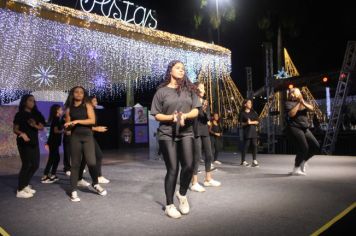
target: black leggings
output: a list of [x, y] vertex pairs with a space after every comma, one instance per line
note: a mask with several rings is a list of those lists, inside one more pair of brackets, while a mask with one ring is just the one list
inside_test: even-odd
[[213, 157], [211, 147], [210, 137], [208, 136], [203, 136], [199, 137], [195, 137], [194, 140], [194, 169], [193, 174], [196, 175], [198, 174], [198, 169], [200, 160], [202, 156], [202, 149], [204, 149], [205, 155], [205, 170], [206, 172], [210, 172], [211, 170], [211, 162]]
[[44, 171], [44, 175], [48, 175], [51, 170], [51, 172], [52, 175], [55, 175], [60, 161], [59, 146], [57, 145], [49, 145], [49, 157], [47, 163], [47, 164]]
[[24, 189], [29, 183], [35, 173], [39, 167], [40, 155], [39, 147], [38, 144], [34, 146], [30, 145], [17, 145], [22, 163], [22, 165], [19, 173], [18, 186], [18, 191], [20, 191]]
[[193, 173], [193, 137], [185, 137], [178, 141], [168, 140], [160, 140], [160, 147], [162, 152], [166, 167], [167, 171], [165, 178], [165, 190], [167, 206], [173, 204], [173, 199], [176, 186], [179, 169], [179, 163], [181, 164], [180, 181], [180, 186], [179, 193], [184, 196], [186, 195]]
[[244, 140], [244, 146], [242, 152], [242, 158], [241, 162], [244, 162], [245, 160], [246, 152], [247, 154], [250, 145], [252, 145], [252, 152], [253, 160], [256, 160], [257, 150], [257, 138], [249, 138]]
[[70, 171], [71, 167], [70, 162], [70, 140], [71, 136], [69, 135], [65, 135], [64, 133], [63, 138], [63, 159], [64, 171]]
[[[94, 137], [95, 149], [96, 163], [98, 175], [99, 177], [102, 176], [102, 170], [101, 170], [103, 154], [101, 149], [95, 138]], [[82, 160], [79, 172], [79, 176], [78, 180], [81, 180], [83, 177], [84, 170], [87, 163], [85, 158], [82, 158]]]
[[219, 137], [211, 136], [210, 135], [211, 141], [211, 146], [212, 152], [214, 156], [214, 161], [217, 161], [218, 159], [218, 155], [220, 150], [221, 142], [220, 138]]
[[71, 191], [75, 191], [77, 189], [77, 185], [79, 176], [79, 171], [81, 163], [82, 157], [86, 160], [88, 167], [92, 180], [92, 184], [94, 185], [98, 183], [98, 175], [96, 167], [95, 149], [94, 138], [92, 134], [80, 134], [72, 133], [70, 145], [71, 149], [71, 174], [70, 178], [71, 182]]
[[291, 141], [295, 143], [297, 151], [296, 157], [295, 160], [295, 167], [299, 167], [303, 161], [307, 161], [315, 154], [319, 152], [320, 146], [319, 142], [316, 139], [309, 129], [302, 129], [294, 127], [288, 127], [287, 130], [287, 134]]

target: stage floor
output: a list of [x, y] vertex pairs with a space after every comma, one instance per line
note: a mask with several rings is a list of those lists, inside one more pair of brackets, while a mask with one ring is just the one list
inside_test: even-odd
[[[111, 183], [107, 185], [108, 196], [102, 197], [86, 189], [79, 191], [80, 203], [71, 202], [65, 191], [69, 186], [68, 177], [59, 172], [60, 181], [54, 184], [41, 184], [40, 180], [46, 160], [42, 158], [41, 167], [32, 181], [32, 185], [38, 191], [33, 199], [17, 199], [15, 195], [19, 158], [0, 159], [0, 226], [11, 235], [36, 235], [177, 235], [310, 235], [346, 208], [356, 201], [356, 157], [330, 156], [315, 156], [310, 162], [307, 177], [294, 177], [287, 175], [292, 168], [294, 157], [289, 155], [258, 155], [261, 168], [244, 168], [239, 166], [238, 155], [231, 153], [221, 153], [222, 164], [214, 173], [214, 177], [223, 183], [220, 188], [208, 188], [205, 193], [188, 192], [192, 213], [178, 220], [171, 219], [165, 216], [162, 209], [165, 203], [163, 184], [165, 169], [163, 162], [148, 160], [148, 150], [139, 149], [132, 153], [106, 153], [103, 168], [104, 175], [110, 179]], [[203, 181], [203, 173], [198, 176]], [[87, 172], [85, 177], [90, 180]]]

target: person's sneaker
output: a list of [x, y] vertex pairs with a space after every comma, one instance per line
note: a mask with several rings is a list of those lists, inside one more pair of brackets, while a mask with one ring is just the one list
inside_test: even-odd
[[204, 163], [206, 162], [202, 159], [200, 159], [200, 163]]
[[71, 174], [71, 171], [67, 171], [64, 173], [68, 176], [72, 175]]
[[248, 162], [244, 161], [239, 165], [246, 167], [250, 167], [250, 164]]
[[208, 180], [210, 181], [204, 181], [204, 186], [207, 187], [217, 187], [221, 186], [221, 182], [217, 181], [213, 179]]
[[203, 172], [200, 170], [198, 170], [197, 173], [200, 174]]
[[80, 200], [80, 198], [78, 196], [77, 191], [73, 191], [71, 194], [70, 200], [74, 202], [79, 202]]
[[33, 194], [28, 192], [23, 189], [24, 190], [18, 191], [17, 192], [16, 197], [19, 198], [30, 198], [34, 196]]
[[212, 163], [220, 165], [223, 164], [219, 161], [217, 160]]
[[194, 183], [196, 184], [193, 184], [190, 188], [191, 191], [200, 192], [204, 192], [206, 191], [205, 188], [198, 183]]
[[307, 174], [304, 172], [302, 172], [300, 167], [295, 167], [291, 173], [291, 175], [296, 176], [304, 176]]
[[47, 176], [46, 177], [42, 177], [41, 182], [42, 183], [49, 184], [54, 183], [54, 180], [51, 180], [51, 178]]
[[59, 178], [55, 175], [51, 175], [50, 180], [54, 182], [53, 183], [59, 180]]
[[98, 178], [98, 183], [105, 184], [111, 183], [110, 182], [110, 180], [109, 180], [102, 176], [101, 176], [99, 177]]
[[182, 213], [180, 214], [184, 214], [184, 215], [189, 213], [190, 209], [188, 201], [186, 196], [182, 196], [179, 192], [180, 191], [176, 191], [176, 196], [179, 202], [179, 207], [178, 207], [180, 212]]
[[305, 173], [306, 173], [306, 170], [308, 166], [308, 163], [305, 161], [302, 162], [300, 168], [301, 166], [301, 171]]
[[77, 185], [81, 187], [86, 187], [90, 186], [90, 182], [89, 184], [86, 180], [82, 179], [80, 180], [79, 180]]
[[107, 191], [98, 184], [94, 184], [96, 185], [93, 185], [94, 190], [100, 195], [102, 196], [106, 196], [107, 195]]
[[254, 160], [252, 163], [252, 167], [259, 167], [259, 162], [258, 164], [257, 160]]
[[170, 217], [176, 219], [182, 218], [181, 217], [182, 215], [181, 214], [177, 209], [174, 204], [170, 204], [172, 205], [167, 205], [165, 208], [165, 214]]
[[36, 193], [36, 190], [33, 189], [31, 185], [27, 185], [29, 186], [26, 186], [23, 190], [29, 193], [34, 194]]

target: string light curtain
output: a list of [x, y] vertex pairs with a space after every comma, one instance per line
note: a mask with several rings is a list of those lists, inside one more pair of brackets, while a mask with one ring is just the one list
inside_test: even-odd
[[72, 86], [81, 85], [89, 90], [99, 92], [109, 91], [113, 94], [120, 94], [125, 92], [129, 82], [138, 90], [150, 89], [157, 85], [156, 81], [161, 80], [168, 64], [171, 60], [178, 59], [185, 63], [189, 77], [193, 80], [207, 67], [214, 71], [215, 79], [221, 79], [231, 72], [231, 52], [225, 48], [161, 31], [151, 29], [133, 25], [120, 21], [64, 7], [33, 0], [24, 0], [10, 1], [0, 0], [0, 92], [1, 98], [15, 96], [17, 90], [46, 91], [68, 91]]

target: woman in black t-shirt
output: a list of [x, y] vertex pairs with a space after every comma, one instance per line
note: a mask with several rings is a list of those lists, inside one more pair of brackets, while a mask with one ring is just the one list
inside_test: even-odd
[[[165, 80], [161, 85], [155, 94], [152, 102], [151, 113], [159, 123], [160, 121], [158, 132], [160, 149], [161, 149], [167, 170], [165, 181], [166, 204], [165, 212], [169, 217], [176, 218], [180, 218], [182, 214], [188, 214], [190, 209], [186, 195], [193, 173], [193, 140], [194, 136], [193, 131], [193, 120], [198, 114], [198, 109], [201, 105], [196, 94], [196, 88], [187, 77], [183, 63], [179, 61], [173, 61], [169, 63], [165, 76]], [[179, 168], [179, 163], [181, 164], [180, 181], [180, 189], [175, 194], [179, 201], [179, 212], [173, 203], [173, 199], [176, 186]]]
[[209, 130], [211, 143], [214, 159], [213, 163], [216, 164], [221, 164], [220, 160], [219, 162], [218, 159], [218, 155], [222, 145], [222, 130], [220, 124], [220, 118], [218, 113], [214, 113], [213, 116], [213, 118], [211, 122], [209, 122]]
[[243, 137], [244, 143], [243, 148], [241, 153], [242, 153], [241, 165], [244, 166], [250, 166], [250, 165], [245, 159], [246, 154], [250, 145], [252, 145], [252, 154], [253, 158], [252, 167], [259, 167], [259, 165], [256, 159], [257, 151], [257, 126], [259, 123], [259, 119], [257, 114], [252, 108], [252, 101], [248, 99], [243, 101], [243, 109], [240, 114], [240, 118], [239, 120], [243, 128]]
[[80, 86], [76, 86], [70, 90], [65, 106], [66, 108], [66, 115], [64, 127], [67, 129], [71, 129], [70, 148], [71, 160], [71, 174], [70, 178], [71, 184], [71, 201], [75, 202], [79, 202], [80, 200], [77, 193], [77, 188], [81, 159], [85, 157], [92, 180], [92, 186], [97, 193], [102, 196], [107, 195], [107, 191], [98, 184], [98, 174], [96, 165], [95, 148], [92, 127], [96, 123], [94, 110], [92, 105], [88, 102], [88, 95], [84, 88]]
[[194, 169], [192, 181], [192, 185], [190, 189], [197, 192], [205, 192], [205, 188], [199, 184], [198, 179], [198, 170], [199, 164], [202, 154], [202, 150], [204, 150], [205, 156], [205, 180], [203, 184], [206, 187], [216, 187], [221, 186], [220, 182], [213, 179], [212, 177], [211, 164], [213, 156], [211, 147], [211, 143], [209, 133], [208, 123], [210, 119], [210, 111], [208, 102], [202, 98], [205, 96], [205, 89], [204, 84], [200, 82], [196, 82], [195, 85], [197, 86], [199, 99], [202, 105], [203, 106], [199, 107], [198, 117], [194, 119], [194, 125], [193, 123], [194, 131]]
[[[44, 175], [41, 179], [41, 183], [55, 183], [58, 179], [56, 173], [60, 159], [59, 148], [61, 144], [62, 135], [63, 129], [61, 118], [63, 112], [62, 107], [58, 104], [53, 104], [50, 109], [50, 113], [48, 121], [50, 124], [50, 131], [47, 143], [49, 150], [49, 155], [48, 159], [47, 164], [44, 171]], [[51, 172], [51, 175], [48, 174]]]
[[314, 107], [310, 104], [305, 101], [299, 89], [295, 88], [290, 90], [288, 100], [285, 105], [285, 110], [287, 114], [286, 119], [287, 127], [286, 131], [289, 138], [296, 146], [297, 152], [294, 168], [291, 174], [299, 176], [306, 175], [306, 166], [307, 162], [313, 155], [319, 151], [320, 146], [318, 142], [314, 136], [309, 129], [309, 123], [307, 115], [307, 111], [313, 111]]
[[14, 132], [17, 136], [17, 145], [22, 163], [22, 166], [19, 175], [18, 187], [16, 196], [19, 198], [28, 198], [33, 197], [36, 191], [32, 189], [29, 183], [39, 166], [40, 156], [39, 144], [38, 135], [38, 130], [42, 130], [44, 128], [45, 120], [42, 114], [38, 111], [35, 100], [34, 96], [29, 94], [22, 96], [19, 106], [19, 112], [16, 113], [13, 123], [14, 124], [13, 129]]

